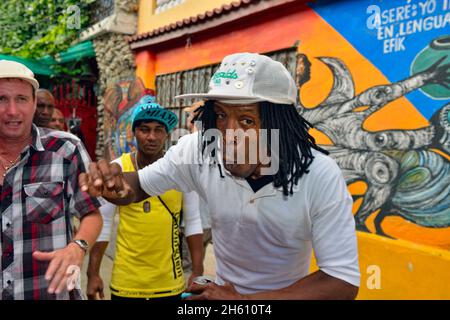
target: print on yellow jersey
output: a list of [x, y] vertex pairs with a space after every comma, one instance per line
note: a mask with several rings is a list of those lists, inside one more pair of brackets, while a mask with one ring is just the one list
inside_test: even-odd
[[172, 239], [172, 249], [173, 253], [172, 257], [173, 265], [174, 278], [182, 277], [183, 275], [180, 247], [181, 247], [180, 241], [179, 226], [181, 217], [178, 213], [178, 216], [172, 212], [163, 199], [159, 195], [158, 198], [172, 217], [172, 225], [173, 223], [172, 232], [173, 230]]
[[173, 255], [174, 275], [175, 279], [183, 276], [182, 262], [180, 250], [180, 237], [178, 224], [177, 226], [172, 228], [173, 230], [173, 238], [172, 245]]

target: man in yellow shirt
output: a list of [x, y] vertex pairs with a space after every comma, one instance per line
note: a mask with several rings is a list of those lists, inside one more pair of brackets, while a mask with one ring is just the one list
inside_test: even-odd
[[[92, 249], [87, 273], [88, 277], [87, 296], [91, 299], [96, 299], [98, 294], [103, 299], [103, 282], [99, 274], [101, 260], [108, 243], [114, 212], [119, 212], [119, 221], [116, 244], [116, 251], [110, 288], [112, 300], [135, 299], [145, 299], [154, 301], [158, 299], [179, 299], [185, 288], [185, 280], [182, 267], [179, 230], [182, 212], [185, 223], [188, 243], [193, 263], [193, 273], [190, 278], [203, 274], [202, 228], [198, 204], [198, 195], [194, 192], [183, 194], [175, 190], [170, 190], [160, 196], [150, 197], [143, 201], [125, 206], [116, 206], [110, 203], [102, 206], [100, 210], [104, 219], [104, 226], [101, 235]], [[132, 127], [137, 143], [137, 152], [125, 154], [113, 161], [119, 164], [124, 172], [136, 171], [156, 161], [164, 155], [164, 144], [171, 131], [179, 121], [175, 114], [155, 103], [152, 96], [144, 96], [134, 108]]]

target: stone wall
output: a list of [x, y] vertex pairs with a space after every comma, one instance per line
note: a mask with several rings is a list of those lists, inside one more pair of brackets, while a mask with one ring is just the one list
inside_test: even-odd
[[[134, 56], [128, 44], [125, 40], [124, 35], [109, 33], [96, 38], [93, 40], [96, 53], [96, 58], [99, 70], [99, 76], [98, 111], [97, 136], [96, 157], [102, 157], [104, 153], [104, 132], [103, 128], [104, 112], [104, 94], [107, 87], [113, 85], [123, 79], [134, 77], [135, 73], [135, 61]], [[117, 2], [126, 2], [124, 0]]]

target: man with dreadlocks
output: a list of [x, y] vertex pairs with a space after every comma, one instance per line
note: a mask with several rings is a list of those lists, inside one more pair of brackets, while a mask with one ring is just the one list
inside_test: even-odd
[[[186, 290], [194, 294], [189, 299], [354, 299], [357, 293], [360, 279], [354, 221], [352, 214], [352, 201], [341, 172], [335, 162], [320, 149], [308, 133], [310, 126], [296, 111], [297, 90], [295, 82], [283, 65], [263, 55], [246, 53], [228, 55], [211, 79], [209, 93], [184, 95], [177, 98], [199, 98], [207, 100], [196, 118], [202, 125], [201, 133], [184, 136], [157, 162], [133, 174], [122, 173], [119, 167], [100, 161], [91, 167], [90, 173], [78, 176], [81, 188], [94, 196], [101, 195], [113, 203], [128, 203], [175, 188], [184, 192], [195, 190], [207, 203], [211, 213], [213, 240], [216, 258], [216, 281], [205, 285], [193, 284]], [[308, 275], [312, 249], [320, 270]], [[269, 153], [259, 152], [267, 146]], [[268, 132], [264, 140], [264, 129]], [[244, 132], [244, 138], [238, 137]]]

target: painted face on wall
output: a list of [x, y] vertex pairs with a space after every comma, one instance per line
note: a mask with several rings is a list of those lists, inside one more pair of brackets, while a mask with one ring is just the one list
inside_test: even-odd
[[311, 63], [305, 54], [298, 54], [297, 57], [296, 78], [297, 86], [299, 87], [305, 83], [310, 80], [311, 74], [310, 76], [311, 70]]
[[36, 108], [36, 101], [33, 97], [33, 89], [30, 83], [19, 79], [0, 79], [0, 139], [19, 140], [25, 139], [29, 137], [31, 130], [33, 115]]
[[222, 133], [223, 139], [223, 160], [225, 168], [232, 174], [237, 177], [246, 178], [255, 173], [259, 165], [258, 151], [259, 131], [261, 124], [259, 112], [259, 106], [257, 103], [244, 105], [228, 104], [216, 102], [214, 108], [217, 118], [216, 122], [217, 128]]
[[155, 121], [149, 122], [143, 122], [136, 126], [135, 131], [135, 135], [138, 147], [139, 152], [143, 153], [145, 156], [150, 157], [156, 156], [158, 154], [163, 150], [165, 142], [168, 137], [168, 134], [165, 127], [162, 123]]
[[36, 111], [34, 115], [34, 122], [37, 126], [42, 127], [48, 127], [52, 117], [53, 111], [55, 107], [55, 100], [53, 96], [47, 90], [42, 90], [37, 92], [36, 99], [37, 97], [37, 106]]

